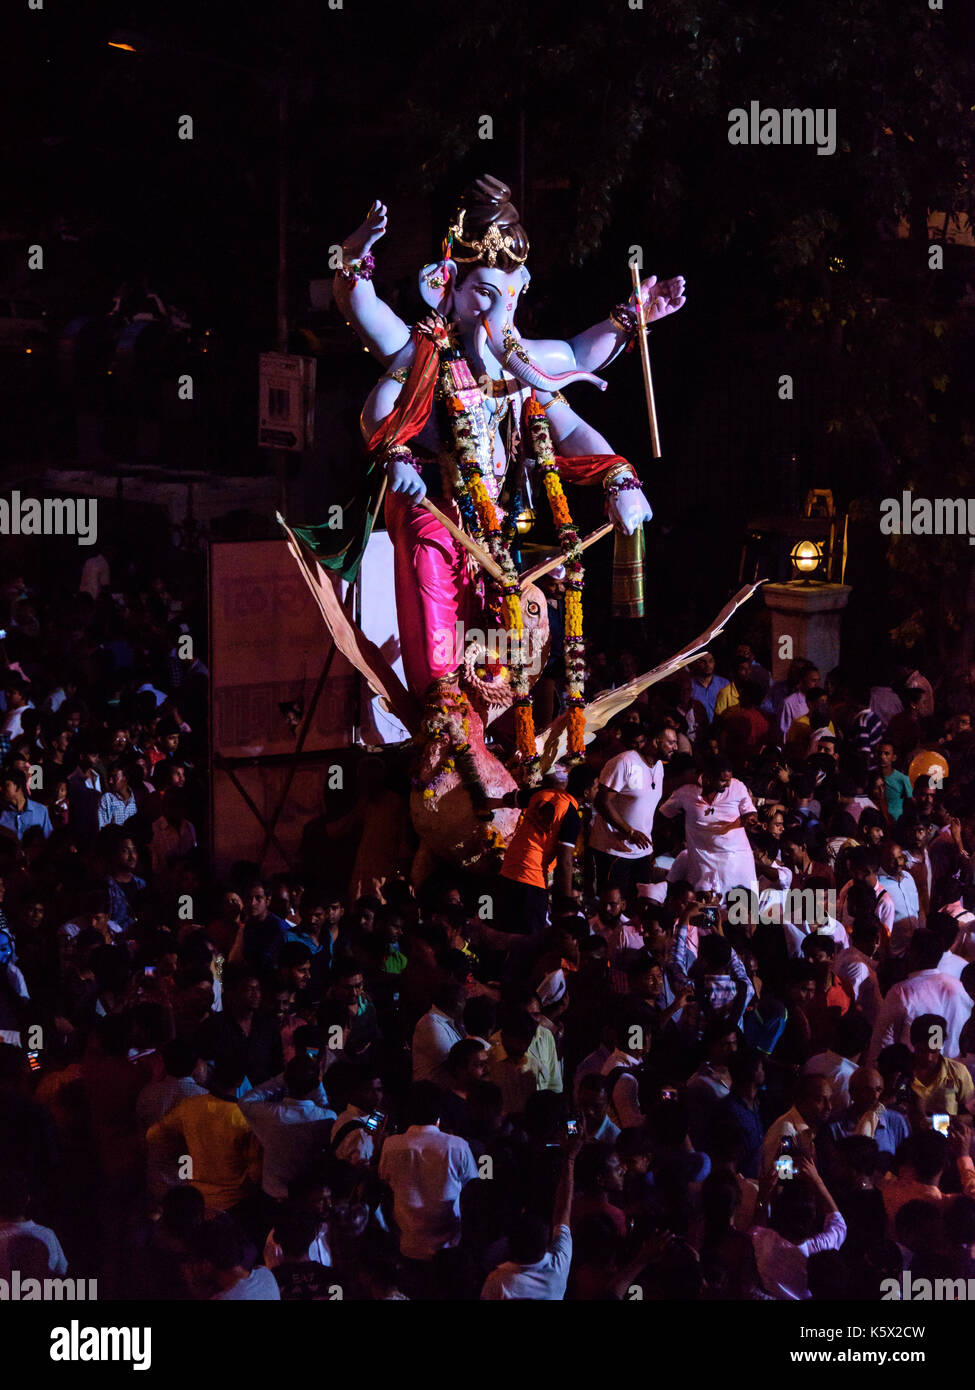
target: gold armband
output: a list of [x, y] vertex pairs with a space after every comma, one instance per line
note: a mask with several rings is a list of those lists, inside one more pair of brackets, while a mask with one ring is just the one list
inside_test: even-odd
[[626, 475], [637, 477], [635, 470], [628, 462], [614, 466], [601, 480], [604, 488], [609, 487], [612, 483]]

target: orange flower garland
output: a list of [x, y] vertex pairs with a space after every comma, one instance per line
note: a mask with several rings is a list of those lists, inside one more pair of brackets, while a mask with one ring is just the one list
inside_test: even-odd
[[484, 482], [483, 469], [493, 467], [485, 421], [483, 396], [472, 375], [468, 363], [460, 355], [449, 357], [445, 355], [442, 364], [444, 395], [451, 422], [457, 465], [453, 483], [455, 496], [469, 530], [484, 543], [505, 574], [500, 586], [500, 619], [511, 638], [508, 645], [511, 684], [514, 696], [516, 737], [522, 768], [530, 781], [537, 758], [526, 655], [523, 648], [523, 625], [518, 574], [509, 548], [505, 543], [497, 510]]
[[526, 406], [526, 418], [536, 461], [542, 473], [543, 482], [557, 529], [561, 549], [566, 553], [566, 579], [564, 635], [568, 709], [567, 730], [567, 748], [570, 756], [578, 760], [584, 753], [585, 718], [584, 707], [585, 662], [582, 621], [582, 592], [584, 575], [579, 538], [571, 518], [552, 444], [546, 414], [533, 393]]
[[[538, 759], [525, 643], [519, 579], [510, 548], [505, 539], [497, 509], [485, 482], [485, 469], [494, 470], [483, 397], [468, 364], [458, 349], [440, 345], [442, 394], [452, 429], [456, 465], [451, 483], [466, 529], [484, 544], [504, 572], [497, 603], [499, 619], [509, 635], [509, 678], [513, 695], [515, 731], [520, 777], [529, 783], [538, 779]], [[582, 630], [582, 595], [583, 572], [579, 543], [556, 462], [546, 415], [533, 393], [525, 409], [533, 455], [538, 463], [562, 550], [566, 551], [565, 650], [568, 706], [567, 733], [569, 755], [578, 759], [583, 754], [585, 729], [584, 700], [585, 663]]]

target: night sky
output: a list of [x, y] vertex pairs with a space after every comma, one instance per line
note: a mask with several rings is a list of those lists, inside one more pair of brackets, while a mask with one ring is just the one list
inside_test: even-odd
[[[300, 494], [313, 507], [316, 484], [355, 444], [355, 415], [376, 373], [350, 332], [311, 313], [308, 282], [328, 276], [328, 246], [355, 228], [375, 196], [390, 204], [390, 231], [377, 249], [377, 284], [411, 319], [416, 270], [434, 255], [461, 186], [480, 171], [508, 180], [532, 241], [533, 287], [520, 320], [524, 333], [568, 334], [601, 317], [628, 292], [627, 248], [643, 245], [648, 271], [688, 277], [688, 306], [652, 339], [665, 462], [651, 467], [638, 363], [632, 355], [613, 366], [604, 398], [576, 387], [576, 406], [644, 471], [661, 528], [650, 549], [666, 569], [691, 551], [733, 585], [747, 516], [794, 507], [809, 486], [833, 486], [841, 503], [876, 503], [910, 473], [905, 425], [882, 399], [935, 398], [952, 441], [964, 437], [966, 410], [954, 360], [947, 389], [913, 379], [947, 374], [909, 336], [919, 322], [955, 308], [974, 272], [971, 247], [950, 247], [947, 274], [934, 290], [923, 259], [923, 206], [966, 205], [972, 185], [959, 178], [972, 117], [960, 102], [971, 15], [890, 15], [888, 6], [832, 0], [799, 17], [790, 6], [667, 3], [636, 14], [624, 3], [574, 8], [548, 1], [465, 10], [435, 0], [418, 6], [297, 0], [266, 8], [214, 3], [127, 4], [101, 0], [29, 10], [25, 1], [8, 16], [2, 62], [4, 119], [0, 270], [8, 290], [40, 299], [54, 324], [105, 311], [118, 284], [143, 277], [213, 336], [213, 398], [206, 467], [251, 473], [267, 462], [253, 444], [255, 354], [274, 347], [277, 250], [277, 92], [284, 81], [291, 98], [287, 141], [289, 301], [293, 351], [309, 351], [303, 327], [319, 335], [319, 379], [328, 389], [315, 454], [306, 459]], [[756, 97], [769, 105], [836, 106], [839, 152], [729, 147], [727, 111]], [[13, 450], [57, 455], [67, 435], [36, 442], [20, 385], [23, 414]], [[871, 574], [882, 560], [873, 526], [850, 562]], [[920, 473], [944, 453], [939, 438], [912, 441]], [[44, 278], [24, 268], [27, 244], [45, 244]], [[952, 352], [971, 364], [971, 309]], [[795, 400], [781, 403], [775, 387], [782, 372], [795, 376]], [[893, 235], [906, 208], [916, 242]], [[870, 330], [893, 352], [889, 366], [872, 349]], [[194, 139], [178, 139], [179, 117], [193, 115]], [[863, 330], [879, 305], [893, 326]], [[493, 140], [476, 138], [483, 113], [494, 120]], [[709, 578], [699, 603], [713, 611], [714, 584]], [[134, 35], [139, 54], [109, 47]]]

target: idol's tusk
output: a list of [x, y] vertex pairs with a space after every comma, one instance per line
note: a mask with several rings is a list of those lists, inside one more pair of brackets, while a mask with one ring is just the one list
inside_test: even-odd
[[427, 498], [423, 498], [418, 505], [424, 508], [444, 526], [457, 542], [470, 552], [491, 577], [500, 582], [505, 581], [505, 573], [489, 553], [469, 536]]
[[[522, 591], [530, 584], [565, 562], [568, 554], [557, 555], [525, 572], [520, 578], [520, 587]], [[613, 528], [613, 523], [607, 522], [581, 540], [579, 548], [584, 550], [609, 533]]]

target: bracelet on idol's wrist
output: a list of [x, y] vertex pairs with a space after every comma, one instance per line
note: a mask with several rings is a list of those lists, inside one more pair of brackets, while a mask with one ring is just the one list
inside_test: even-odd
[[616, 496], [623, 491], [640, 489], [640, 483], [638, 479], [632, 475], [619, 478], [606, 486], [605, 490], [607, 497], [612, 498]]
[[602, 482], [604, 489], [608, 488], [616, 480], [624, 476], [634, 476], [632, 466], [628, 463], [620, 463], [611, 468], [603, 478]]
[[361, 257], [347, 260], [343, 250], [343, 264], [336, 274], [347, 281], [354, 287], [358, 280], [371, 280], [375, 267], [375, 260], [371, 254], [367, 253]]
[[[631, 338], [635, 336], [639, 329], [639, 317], [637, 311], [630, 305], [626, 303], [621, 303], [613, 307], [609, 315], [609, 319], [622, 333]], [[649, 323], [644, 330], [649, 333]]]
[[417, 472], [422, 472], [422, 466], [409, 448], [404, 445], [394, 445], [387, 449], [383, 458], [383, 467], [388, 468], [394, 461], [400, 461], [414, 468]]

